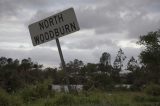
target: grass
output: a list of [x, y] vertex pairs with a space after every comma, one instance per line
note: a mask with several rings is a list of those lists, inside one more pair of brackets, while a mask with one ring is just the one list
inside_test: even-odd
[[109, 92], [99, 91], [81, 92], [77, 94], [61, 93], [55, 92], [48, 90], [47, 89], [45, 86], [39, 85], [37, 86], [32, 86], [28, 88], [26, 88], [14, 94], [9, 94], [4, 91], [5, 90], [0, 90], [0, 106], [160, 106], [160, 96], [150, 96], [143, 92], [139, 92], [123, 91], [117, 91]]
[[59, 93], [55, 94], [55, 97], [49, 98], [42, 98], [28, 104], [24, 104], [24, 106], [160, 106], [160, 97], [151, 97], [139, 92], [104, 92], [88, 92], [87, 94], [85, 93], [81, 93], [78, 95], [69, 94], [63, 93]]

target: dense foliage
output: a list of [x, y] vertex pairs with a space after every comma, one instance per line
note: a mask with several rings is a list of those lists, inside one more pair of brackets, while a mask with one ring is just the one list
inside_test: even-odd
[[[70, 84], [80, 84], [84, 85], [84, 89], [87, 90], [94, 88], [104, 90], [113, 90], [116, 84], [127, 84], [131, 85], [131, 90], [140, 90], [144, 88], [144, 86], [150, 83], [160, 84], [160, 40], [159, 42], [160, 35], [159, 31], [154, 31], [156, 32], [151, 32], [146, 35], [140, 37], [138, 44], [142, 45], [146, 48], [140, 53], [139, 59], [140, 57], [140, 63], [133, 57], [128, 61], [127, 66], [124, 66], [125, 61], [127, 57], [126, 58], [125, 54], [121, 48], [120, 47], [112, 67], [111, 60], [111, 56], [110, 54], [106, 52], [102, 53], [102, 55], [99, 60], [98, 64], [92, 63], [84, 64], [83, 61], [76, 59], [67, 63], [66, 66], [67, 72], [67, 76], [61, 68], [61, 66], [59, 69], [55, 68], [48, 68], [42, 69], [43, 66], [36, 63], [31, 60], [31, 58], [21, 60], [3, 57], [0, 58], [0, 86], [8, 92], [13, 92], [17, 90], [25, 87], [28, 85], [33, 85], [37, 83], [42, 82], [46, 79], [51, 79], [52, 83], [55, 84], [66, 84], [66, 77], [68, 77]], [[120, 73], [124, 70], [130, 71], [127, 73]]]

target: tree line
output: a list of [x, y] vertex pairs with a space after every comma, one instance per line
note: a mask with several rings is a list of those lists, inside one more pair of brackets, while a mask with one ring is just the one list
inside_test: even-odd
[[[133, 57], [131, 57], [127, 63], [126, 70], [130, 71], [127, 73], [121, 73], [122, 70], [124, 70], [124, 62], [127, 58], [125, 54], [121, 48], [119, 49], [112, 66], [111, 61], [111, 54], [107, 52], [102, 53], [98, 63], [90, 63], [84, 64], [83, 61], [76, 59], [67, 63], [66, 64], [67, 76], [69, 79], [70, 84], [80, 84], [84, 85], [84, 90], [96, 89], [107, 90], [111, 90], [115, 89], [115, 85], [120, 84], [127, 84], [131, 85], [130, 90], [141, 90], [146, 85], [150, 83], [160, 84], [160, 31], [158, 30], [159, 31], [150, 32], [146, 35], [140, 36], [139, 40], [136, 44], [142, 45], [144, 48], [139, 55], [139, 60], [137, 60]], [[4, 89], [8, 92], [13, 92], [25, 87], [26, 85], [39, 83], [42, 82], [47, 79], [51, 79], [54, 85], [55, 84], [66, 84], [66, 76], [64, 72], [61, 67], [57, 68], [41, 68], [44, 66], [32, 61], [31, 58], [21, 60], [3, 57], [1, 57], [0, 60], [0, 87]]]

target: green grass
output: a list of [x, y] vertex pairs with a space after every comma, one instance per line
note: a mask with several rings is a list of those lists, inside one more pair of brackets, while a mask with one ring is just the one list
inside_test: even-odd
[[55, 94], [55, 97], [51, 98], [45, 98], [39, 99], [27, 105], [25, 103], [25, 106], [160, 106], [160, 97], [151, 97], [146, 95], [142, 93], [136, 92], [101, 92], [88, 92], [87, 94], [85, 93], [81, 93], [78, 95], [69, 94], [63, 93], [59, 93]]
[[[23, 92], [13, 94], [9, 94], [2, 90], [0, 90], [0, 104], [4, 104], [4, 106], [160, 106], [160, 96], [149, 96], [142, 92], [136, 92], [122, 91], [106, 92], [98, 91], [82, 92], [77, 95], [73, 94], [65, 93], [58, 93], [56, 92], [52, 95], [47, 96], [43, 94], [43, 92], [45, 92], [49, 94], [49, 91], [45, 91], [47, 90], [43, 87], [39, 87], [44, 89], [42, 91], [41, 89], [42, 94], [39, 94], [38, 96], [37, 92], [39, 92], [39, 88], [38, 90], [34, 88], [33, 91], [34, 92], [33, 94], [31, 88], [29, 92], [31, 94], [27, 95], [28, 94], [23, 94]], [[33, 100], [29, 98], [32, 98], [35, 97], [37, 98]], [[27, 88], [26, 90], [25, 88], [25, 93], [26, 93]], [[26, 103], [26, 99], [27, 97], [27, 101]], [[26, 97], [23, 96], [25, 95]]]

